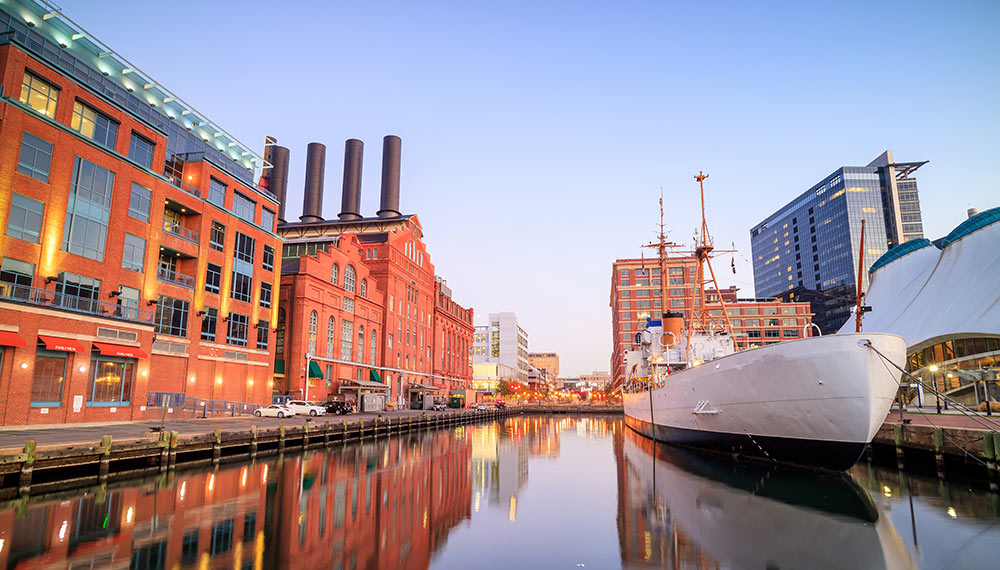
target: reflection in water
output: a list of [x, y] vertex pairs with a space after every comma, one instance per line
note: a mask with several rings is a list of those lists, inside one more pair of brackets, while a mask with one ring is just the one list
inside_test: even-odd
[[860, 465], [848, 479], [734, 463], [651, 443], [624, 428], [620, 418], [517, 417], [498, 422], [377, 440], [202, 471], [184, 471], [146, 480], [53, 497], [14, 500], [0, 507], [0, 568], [264, 569], [285, 567], [351, 569], [454, 567], [596, 567], [749, 568], [837, 567], [880, 568], [989, 566], [1000, 545], [997, 495]]

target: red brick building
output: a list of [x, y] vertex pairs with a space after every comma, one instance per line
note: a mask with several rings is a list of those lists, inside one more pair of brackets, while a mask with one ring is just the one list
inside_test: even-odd
[[270, 394], [272, 299], [277, 282], [274, 264], [279, 241], [274, 231], [277, 200], [252, 184], [260, 158], [176, 96], [78, 29], [79, 38], [61, 47], [55, 40], [72, 22], [61, 17], [59, 29], [46, 24], [36, 5], [17, 2], [18, 10], [0, 6], [0, 24], [11, 31], [0, 43], [0, 72], [5, 89], [0, 104], [0, 372], [0, 424], [87, 422], [144, 418], [150, 393], [172, 393], [177, 404], [182, 398], [266, 403]]
[[433, 378], [430, 382], [449, 391], [471, 387], [472, 373], [471, 350], [475, 328], [473, 324], [474, 312], [471, 308], [467, 309], [462, 307], [452, 299], [452, 292], [445, 280], [436, 277], [434, 319], [433, 327], [434, 333], [434, 345], [433, 350], [434, 374], [438, 377], [452, 379], [448, 380]]
[[[612, 314], [613, 346], [611, 361], [611, 375], [613, 383], [621, 382], [624, 376], [624, 353], [632, 348], [635, 334], [644, 329], [647, 318], [655, 319], [665, 311], [684, 312], [686, 323], [700, 311], [696, 305], [700, 296], [700, 285], [696, 284], [697, 260], [692, 256], [673, 256], [666, 259], [667, 281], [663, 282], [658, 260], [644, 259], [619, 259], [613, 263], [610, 303]], [[806, 326], [812, 322], [809, 302], [784, 303], [776, 299], [739, 299], [735, 287], [721, 290], [721, 297], [732, 325], [737, 348], [749, 348], [802, 337]], [[723, 308], [719, 302], [720, 292], [709, 289], [705, 289], [706, 307], [711, 317], [721, 320]], [[666, 308], [661, 294], [665, 285]]]

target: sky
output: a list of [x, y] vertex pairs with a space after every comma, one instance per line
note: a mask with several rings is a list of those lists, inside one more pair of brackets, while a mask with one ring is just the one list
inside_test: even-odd
[[328, 145], [324, 217], [334, 218], [340, 210], [344, 140], [357, 137], [365, 142], [361, 213], [372, 216], [378, 210], [382, 137], [390, 133], [402, 137], [401, 211], [419, 215], [435, 272], [448, 281], [458, 304], [474, 307], [478, 325], [492, 312], [513, 311], [529, 337], [529, 350], [558, 352], [562, 377], [609, 369], [613, 345], [610, 306], [611, 265], [616, 258], [638, 257], [657, 231], [659, 190], [663, 190], [671, 240], [690, 244], [700, 216], [695, 173], [706, 171], [707, 213], [716, 247], [735, 246], [736, 273], [721, 271], [720, 286], [738, 285], [742, 296], [753, 296], [749, 228], [842, 165], [864, 165], [889, 148], [897, 161], [931, 161], [917, 172], [926, 236], [940, 238], [966, 217], [966, 209], [1000, 206], [1000, 191], [991, 167], [1000, 152], [1000, 2], [572, 2], [520, 1], [318, 2], [59, 0], [66, 15], [243, 142], [262, 153], [265, 134], [292, 151], [286, 219], [298, 220], [307, 143], [315, 141]]

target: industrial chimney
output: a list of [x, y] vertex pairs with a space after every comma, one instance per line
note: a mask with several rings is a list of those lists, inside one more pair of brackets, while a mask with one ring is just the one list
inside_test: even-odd
[[342, 196], [342, 210], [338, 217], [343, 221], [362, 219], [360, 212], [360, 197], [362, 170], [363, 142], [357, 139], [348, 139], [345, 144], [344, 174]]
[[[284, 147], [273, 144], [269, 148], [266, 159], [272, 166], [268, 178], [268, 190], [279, 200], [278, 223], [285, 223], [285, 211], [287, 191], [289, 160], [289, 149]], [[277, 141], [271, 137], [275, 144]]]
[[386, 135], [383, 142], [383, 153], [380, 208], [377, 213], [378, 217], [385, 218], [397, 217], [401, 216], [399, 209], [400, 157], [401, 147], [401, 139], [394, 135]]
[[303, 203], [303, 210], [300, 220], [304, 222], [315, 222], [322, 221], [322, 208], [324, 184], [326, 146], [320, 143], [313, 142], [308, 144]]

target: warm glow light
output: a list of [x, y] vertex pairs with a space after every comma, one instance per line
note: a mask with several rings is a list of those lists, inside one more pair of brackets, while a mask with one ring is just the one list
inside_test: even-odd
[[145, 370], [142, 370], [140, 374], [144, 377], [148, 375], [148, 371], [144, 369]]
[[273, 381], [268, 381], [268, 387], [273, 387], [274, 383]]
[[195, 376], [191, 376], [189, 379], [190, 384], [195, 382]]
[[246, 485], [248, 473], [248, 469], [249, 468], [245, 467], [242, 469], [241, 478], [241, 486], [245, 487]]
[[955, 509], [955, 508], [950, 506], [947, 510], [948, 515], [953, 518], [957, 518], [957, 513]]
[[126, 513], [126, 517], [125, 522], [130, 524], [133, 520], [134, 514], [134, 510], [131, 506], [127, 509]]
[[885, 497], [890, 497], [892, 496], [892, 492], [890, 487], [884, 484], [883, 489], [883, 493]]
[[180, 500], [184, 500], [186, 493], [186, 481], [185, 481], [181, 483], [179, 494]]
[[86, 371], [86, 367], [84, 366], [79, 366], [78, 370], [80, 373], [84, 373]]
[[68, 526], [68, 521], [63, 520], [61, 524], [58, 534], [59, 541], [63, 541], [65, 537]]
[[20, 366], [22, 369], [26, 369], [28, 368], [28, 364], [26, 362], [22, 362]]
[[221, 377], [220, 377], [216, 379], [216, 384], [221, 385], [223, 380], [222, 379]]
[[208, 491], [210, 492], [214, 492], [215, 475], [214, 473], [210, 475], [208, 482]]
[[938, 370], [938, 369], [937, 365], [933, 365], [933, 364], [927, 369], [932, 372], [937, 372]]
[[248, 380], [248, 385], [253, 387], [254, 381], [252, 378]]
[[262, 484], [266, 484], [268, 481], [268, 466], [269, 465], [265, 464], [263, 469], [262, 476]]

